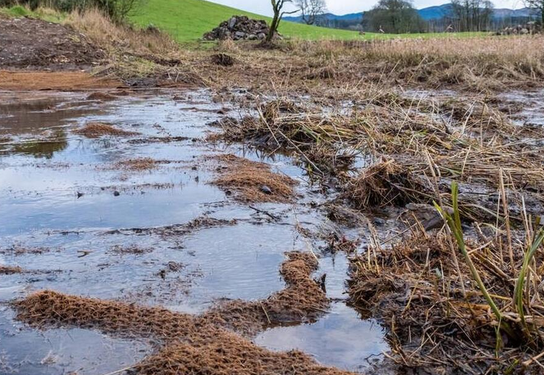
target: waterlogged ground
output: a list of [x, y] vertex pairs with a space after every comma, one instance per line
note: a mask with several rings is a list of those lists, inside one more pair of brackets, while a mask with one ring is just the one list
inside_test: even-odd
[[[320, 274], [327, 273], [326, 283], [327, 293], [334, 301], [330, 312], [317, 322], [300, 326], [273, 328], [257, 336], [256, 343], [274, 350], [300, 349], [314, 356], [320, 363], [360, 371], [387, 349], [380, 326], [371, 321], [361, 320], [355, 311], [345, 304], [344, 284], [348, 263], [343, 255], [332, 256], [320, 251], [326, 247], [319, 234], [327, 234], [332, 225], [314, 206], [325, 199], [307, 183], [304, 172], [287, 157], [261, 155], [240, 145], [213, 145], [204, 139], [214, 129], [205, 125], [233, 111], [222, 103], [215, 103], [207, 91], [185, 93], [162, 91], [118, 96], [110, 101], [89, 100], [86, 93], [31, 92], [23, 93], [0, 92], [0, 266], [20, 267], [22, 272], [0, 275], [0, 374], [103, 374], [129, 367], [156, 349], [153, 341], [120, 339], [81, 329], [34, 330], [15, 321], [9, 302], [36, 290], [49, 289], [70, 294], [120, 300], [145, 305], [161, 305], [173, 310], [194, 313], [205, 311], [217, 300], [240, 298], [249, 300], [263, 298], [285, 287], [278, 272], [286, 251], [297, 249], [316, 252], [322, 256]], [[209, 156], [227, 153], [267, 162], [276, 170], [300, 181], [298, 192], [300, 196], [295, 204], [240, 204], [211, 184], [215, 167]], [[105, 136], [91, 139], [72, 132], [92, 121], [111, 124], [136, 134], [124, 137]], [[150, 168], [129, 168], [127, 162], [150, 157], [157, 162]]]

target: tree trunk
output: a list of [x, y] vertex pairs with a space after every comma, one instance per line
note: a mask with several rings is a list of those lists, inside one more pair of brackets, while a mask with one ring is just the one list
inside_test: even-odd
[[266, 42], [268, 43], [272, 42], [274, 35], [275, 34], [278, 27], [279, 21], [279, 13], [276, 13], [275, 11], [274, 15], [269, 31], [269, 32], [266, 38]]

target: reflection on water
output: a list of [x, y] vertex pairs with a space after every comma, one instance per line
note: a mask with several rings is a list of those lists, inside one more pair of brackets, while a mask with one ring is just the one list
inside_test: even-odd
[[[34, 156], [36, 158], [42, 158], [51, 159], [55, 153], [64, 150], [68, 145], [68, 143], [65, 130], [59, 129], [51, 136], [44, 139], [21, 142], [14, 145], [10, 152], [16, 154], [26, 154]], [[0, 152], [3, 151], [0, 146]]]
[[0, 314], [0, 374], [52, 375], [57, 374], [106, 374], [131, 365], [136, 361], [141, 360], [151, 349], [150, 345], [143, 341], [122, 339], [109, 337], [93, 331], [78, 329], [55, 329], [43, 331], [36, 331], [13, 323]]
[[311, 355], [322, 364], [334, 366], [349, 370], [359, 370], [367, 366], [370, 359], [389, 349], [383, 337], [384, 333], [380, 325], [373, 321], [362, 321], [356, 312], [340, 302], [333, 304], [330, 312], [318, 321], [312, 324], [308, 324], [291, 327], [278, 327], [267, 330], [255, 339], [255, 343], [275, 351], [286, 351], [296, 349], [303, 351]]

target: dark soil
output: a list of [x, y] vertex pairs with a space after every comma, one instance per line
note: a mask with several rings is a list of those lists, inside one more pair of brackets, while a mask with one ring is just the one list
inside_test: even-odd
[[65, 26], [31, 18], [17, 18], [15, 19], [0, 19], [0, 68], [34, 69], [39, 70], [74, 70], [87, 69], [105, 58], [105, 53], [90, 43], [85, 36]]

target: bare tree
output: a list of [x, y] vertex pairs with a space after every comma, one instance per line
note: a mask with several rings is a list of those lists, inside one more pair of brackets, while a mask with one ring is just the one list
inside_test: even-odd
[[311, 25], [315, 24], [319, 17], [323, 15], [327, 11], [326, 4], [325, 0], [295, 0], [295, 4], [300, 12], [302, 21], [307, 24]]
[[530, 8], [536, 10], [540, 12], [542, 26], [544, 27], [544, 0], [525, 0], [525, 5]]
[[277, 32], [280, 22], [282, 18], [285, 14], [292, 14], [297, 12], [294, 11], [287, 12], [283, 10], [286, 3], [292, 3], [292, 0], [270, 0], [273, 8], [273, 17], [268, 34], [265, 40], [266, 44], [272, 42], [274, 36]]

